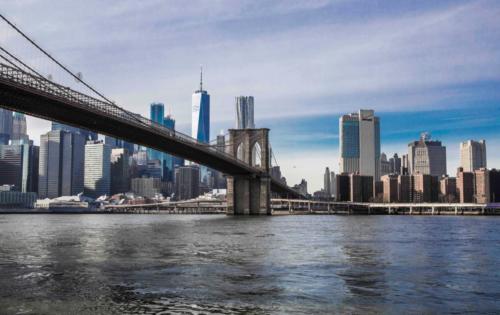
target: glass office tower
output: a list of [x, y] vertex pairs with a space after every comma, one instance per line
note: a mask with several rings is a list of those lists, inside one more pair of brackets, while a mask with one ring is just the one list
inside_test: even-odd
[[210, 96], [207, 92], [203, 90], [202, 85], [202, 73], [200, 73], [200, 89], [194, 92], [192, 96], [192, 137], [203, 143], [208, 143], [210, 140]]
[[51, 130], [54, 131], [60, 130], [72, 133], [76, 133], [82, 135], [85, 139], [86, 140], [92, 140], [94, 141], [98, 139], [98, 135], [96, 132], [71, 126], [56, 122], [52, 122], [52, 126]]
[[13, 115], [12, 111], [6, 109], [0, 108], [0, 144], [8, 145], [9, 141], [11, 138], [13, 122]]
[[253, 96], [240, 96], [236, 98], [236, 129], [251, 129], [255, 128], [254, 119], [254, 100]]
[[[152, 103], [150, 106], [150, 119], [155, 122], [161, 125], [164, 125], [164, 104], [160, 103]], [[162, 161], [163, 159], [163, 153], [159, 151], [152, 149], [148, 149], [148, 159], [151, 160], [158, 160]]]
[[[163, 156], [164, 164], [163, 166], [167, 182], [168, 181], [173, 181], [174, 173], [174, 156], [170, 155], [171, 154], [164, 153]], [[163, 125], [168, 128], [175, 130], [175, 119], [169, 114], [164, 118], [164, 122]]]
[[344, 115], [339, 119], [340, 141], [340, 154], [339, 169], [341, 173], [358, 173], [361, 175], [368, 175], [373, 177], [376, 182], [380, 179], [380, 119], [375, 115], [373, 110], [365, 110], [361, 109], [358, 113], [353, 113], [349, 115]]
[[[200, 72], [200, 86], [199, 90], [195, 91], [192, 96], [192, 137], [203, 143], [210, 143], [210, 96], [207, 91], [203, 90], [202, 83], [202, 72]], [[208, 182], [209, 171], [207, 167], [201, 165], [200, 170], [200, 178], [202, 182]]]

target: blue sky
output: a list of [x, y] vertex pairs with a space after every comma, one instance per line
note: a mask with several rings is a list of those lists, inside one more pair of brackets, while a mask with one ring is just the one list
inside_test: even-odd
[[[2, 13], [14, 21], [73, 70], [82, 72], [85, 79], [125, 108], [147, 115], [149, 103], [159, 101], [171, 107], [180, 129], [189, 131], [191, 94], [197, 88], [200, 63], [205, 68], [205, 86], [212, 98], [212, 136], [234, 125], [234, 96], [252, 94], [255, 98], [257, 127], [271, 127], [272, 144], [285, 175], [292, 184], [306, 177], [313, 191], [321, 187], [324, 167], [338, 168], [338, 118], [340, 114], [356, 111], [360, 108], [373, 108], [381, 118], [382, 150], [388, 154], [404, 153], [408, 142], [418, 138], [420, 131], [428, 131], [448, 147], [448, 173], [454, 173], [458, 163], [458, 146], [460, 141], [471, 138], [487, 140], [489, 167], [500, 167], [500, 105], [500, 1], [356, 1], [339, 0], [297, 1], [131, 1], [6, 0], [2, 2]], [[66, 80], [53, 66], [30, 54], [28, 50], [16, 46], [16, 52], [23, 53], [44, 73], [53, 75], [58, 82]], [[29, 118], [29, 132], [36, 141], [40, 134], [48, 130], [48, 122]], [[14, 48], [15, 40], [5, 28], [0, 27], [0, 43]]]

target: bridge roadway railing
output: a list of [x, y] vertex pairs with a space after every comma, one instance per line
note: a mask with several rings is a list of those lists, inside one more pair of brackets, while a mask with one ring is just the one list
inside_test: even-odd
[[52, 98], [56, 98], [66, 103], [95, 112], [102, 115], [111, 116], [119, 120], [124, 121], [139, 127], [152, 129], [160, 135], [174, 139], [223, 158], [248, 169], [250, 173], [261, 173], [261, 170], [250, 166], [229, 154], [207, 144], [199, 141], [187, 135], [164, 126], [135, 113], [131, 112], [120, 107], [113, 103], [106, 102], [76, 91], [53, 82], [45, 78], [31, 74], [22, 70], [0, 63], [0, 80], [4, 81], [5, 83], [33, 91], [37, 94], [41, 94]]

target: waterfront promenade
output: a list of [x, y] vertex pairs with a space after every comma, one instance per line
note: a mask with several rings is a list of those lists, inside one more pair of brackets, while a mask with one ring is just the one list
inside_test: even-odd
[[[343, 215], [446, 215], [500, 215], [500, 205], [496, 204], [452, 203], [365, 203], [318, 201], [305, 200], [271, 199], [272, 215], [293, 215], [320, 214]], [[227, 205], [224, 201], [210, 200], [191, 200], [193, 201], [173, 202], [137, 205], [111, 205], [105, 207], [104, 212], [109, 213], [151, 213], [174, 214], [220, 214], [225, 213]]]

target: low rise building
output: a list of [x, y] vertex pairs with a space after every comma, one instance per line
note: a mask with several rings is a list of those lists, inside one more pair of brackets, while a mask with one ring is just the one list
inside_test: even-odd
[[28, 192], [10, 191], [0, 191], [0, 208], [26, 208], [30, 209], [34, 208], [35, 203], [37, 199], [37, 194], [33, 192]]
[[336, 201], [350, 201], [351, 197], [350, 196], [350, 178], [349, 174], [345, 173], [341, 173], [343, 174], [337, 174], [336, 177], [336, 194], [335, 192]]
[[470, 172], [465, 172], [462, 167], [459, 167], [457, 171], [456, 184], [458, 199], [460, 203], [470, 203], [474, 202], [474, 173]]
[[373, 200], [374, 194], [374, 182], [372, 176], [355, 174], [350, 174], [350, 202], [369, 202]]
[[480, 168], [474, 171], [474, 194], [475, 202], [480, 203], [490, 203], [490, 189], [489, 170], [485, 168]]
[[489, 173], [489, 181], [490, 187], [489, 191], [490, 195], [490, 202], [495, 203], [496, 203], [500, 202], [500, 170], [495, 169], [491, 169]]
[[161, 193], [162, 184], [160, 178], [146, 177], [140, 178], [133, 178], [131, 181], [131, 189], [133, 193], [139, 196], [150, 198], [154, 198], [158, 197]]
[[448, 203], [457, 201], [457, 190], [456, 179], [455, 177], [443, 176], [440, 180], [439, 189], [440, 201], [444, 202], [448, 202]]

